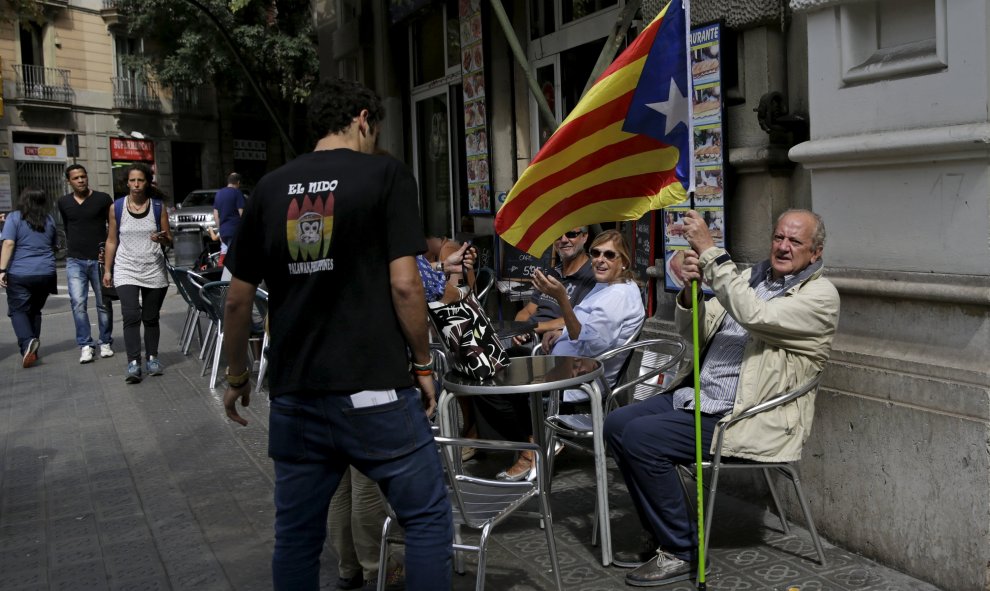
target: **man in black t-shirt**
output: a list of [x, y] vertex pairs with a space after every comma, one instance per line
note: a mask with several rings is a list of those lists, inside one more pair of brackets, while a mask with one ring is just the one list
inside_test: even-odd
[[233, 275], [226, 301], [225, 330], [228, 387], [223, 400], [228, 418], [245, 425], [234, 403], [249, 404], [249, 389], [246, 347], [256, 286], [265, 280], [269, 291], [270, 355], [269, 455], [274, 460], [276, 513], [273, 576], [275, 589], [318, 589], [319, 557], [325, 539], [328, 504], [348, 464], [380, 484], [406, 533], [406, 589], [450, 589], [452, 521], [442, 472], [427, 416], [436, 407], [424, 293], [414, 256], [426, 250], [419, 220], [416, 181], [404, 166], [392, 157], [372, 154], [384, 110], [378, 96], [354, 81], [333, 80], [319, 84], [309, 100], [310, 123], [322, 137], [313, 151], [262, 177], [249, 201], [225, 264]]
[[102, 276], [98, 267], [99, 245], [106, 241], [108, 217], [113, 201], [109, 194], [89, 189], [87, 171], [82, 165], [74, 164], [66, 168], [65, 175], [73, 191], [61, 197], [58, 202], [58, 208], [64, 225], [67, 247], [66, 269], [68, 288], [76, 332], [76, 340], [80, 350], [80, 363], [89, 363], [94, 359], [95, 351], [87, 309], [89, 288], [93, 289], [96, 304], [98, 320], [100, 357], [112, 357], [112, 325], [113, 321], [111, 300], [103, 297], [101, 284]]

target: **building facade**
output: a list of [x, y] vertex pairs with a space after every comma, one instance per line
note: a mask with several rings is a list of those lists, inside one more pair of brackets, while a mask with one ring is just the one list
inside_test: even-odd
[[[947, 589], [990, 589], [990, 521], [988, 431], [990, 424], [990, 95], [989, 9], [987, 0], [693, 0], [692, 23], [723, 23], [727, 246], [736, 261], [750, 264], [766, 258], [772, 221], [788, 207], [813, 208], [825, 217], [829, 236], [825, 252], [828, 275], [843, 296], [839, 334], [817, 403], [816, 422], [801, 465], [819, 530], [834, 543]], [[557, 122], [572, 109], [626, 3], [620, 0], [379, 0], [327, 0], [314, 2], [321, 17], [321, 74], [360, 79], [386, 97], [388, 112], [382, 146], [407, 162], [419, 180], [422, 215], [429, 232], [491, 236], [500, 195], [511, 187], [552, 129], [526, 76], [530, 74]], [[672, 334], [673, 296], [660, 290], [649, 333]], [[644, 0], [627, 35], [633, 37], [665, 2]], [[496, 8], [504, 8], [510, 27], [501, 27]], [[514, 42], [525, 56], [525, 66], [513, 57]], [[740, 482], [740, 490], [757, 488], [759, 483]]]
[[40, 0], [41, 18], [21, 18], [5, 13], [0, 21], [0, 54], [3, 83], [3, 114], [0, 123], [0, 212], [11, 209], [21, 188], [30, 185], [42, 186], [53, 198], [69, 190], [63, 171], [68, 164], [78, 163], [87, 167], [92, 188], [118, 195], [125, 193], [124, 168], [134, 161], [151, 165], [158, 188], [170, 198], [182, 199], [190, 190], [223, 186], [226, 174], [236, 166], [248, 167], [261, 161], [258, 177], [267, 169], [266, 141], [239, 137], [220, 120], [216, 94], [209, 88], [185, 89], [163, 87], [151, 77], [129, 68], [127, 56], [154, 50], [142, 41], [128, 36], [114, 0]]

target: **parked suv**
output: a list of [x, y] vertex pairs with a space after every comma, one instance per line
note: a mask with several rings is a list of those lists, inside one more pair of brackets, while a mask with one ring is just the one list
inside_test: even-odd
[[[209, 228], [215, 226], [215, 221], [213, 215], [213, 203], [218, 189], [201, 189], [190, 192], [181, 202], [177, 204], [176, 209], [169, 212], [169, 222], [173, 232], [196, 230], [204, 232]], [[242, 189], [246, 198], [249, 192]]]

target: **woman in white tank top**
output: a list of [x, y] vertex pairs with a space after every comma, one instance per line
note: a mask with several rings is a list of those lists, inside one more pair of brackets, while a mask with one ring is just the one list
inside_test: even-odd
[[[152, 173], [145, 164], [133, 164], [128, 169], [128, 194], [118, 200], [108, 213], [109, 229], [106, 244], [104, 286], [114, 285], [120, 299], [128, 364], [125, 379], [129, 384], [142, 381], [141, 325], [144, 324], [144, 342], [147, 359], [143, 370], [150, 375], [162, 375], [163, 368], [158, 358], [158, 346], [160, 334], [159, 321], [160, 310], [168, 287], [166, 261], [163, 248], [171, 243], [172, 238], [164, 205], [159, 206], [159, 220], [155, 219], [155, 204], [149, 190]], [[116, 211], [119, 207], [121, 212], [118, 225]]]

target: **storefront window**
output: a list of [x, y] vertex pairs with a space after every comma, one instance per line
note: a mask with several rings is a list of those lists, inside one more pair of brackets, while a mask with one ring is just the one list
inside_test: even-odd
[[447, 236], [452, 236], [450, 144], [450, 121], [446, 91], [418, 100], [415, 105], [417, 164], [422, 206], [422, 215], [426, 231], [432, 234]]
[[[445, 31], [443, 11], [433, 11], [416, 20], [412, 26], [413, 60], [413, 85], [417, 86], [445, 77], [447, 64], [447, 43], [438, 43], [437, 40], [445, 38]], [[459, 63], [455, 57], [454, 64]]]
[[554, 0], [530, 0], [530, 38], [535, 39], [549, 34], [555, 32], [554, 5]]
[[619, 0], [561, 0], [561, 22], [565, 24], [582, 18], [590, 15], [594, 13], [617, 5]]
[[560, 54], [562, 116], [566, 117], [577, 104], [580, 99], [606, 40], [604, 37], [572, 48], [564, 51]]
[[446, 5], [446, 67], [451, 68], [459, 65], [461, 57], [461, 47], [457, 0], [447, 0]]

